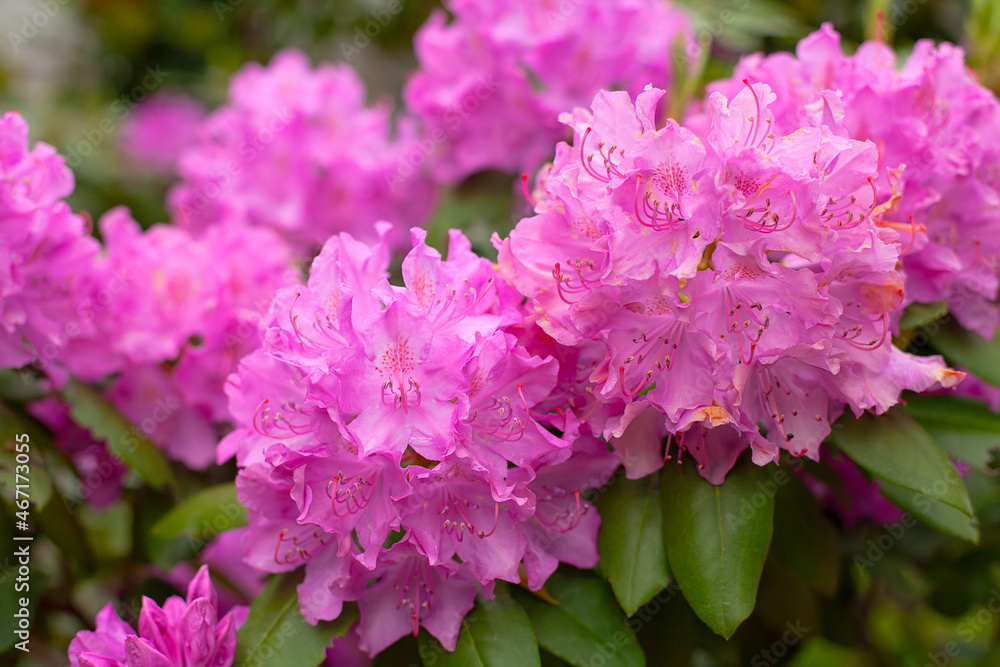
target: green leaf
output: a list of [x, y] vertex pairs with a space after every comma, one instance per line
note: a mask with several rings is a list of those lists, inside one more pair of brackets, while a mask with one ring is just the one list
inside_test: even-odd
[[168, 540], [183, 536], [194, 537], [206, 543], [221, 531], [246, 525], [246, 508], [238, 499], [235, 483], [229, 482], [199, 490], [178, 504], [152, 526], [151, 533], [157, 538]]
[[926, 325], [942, 317], [948, 313], [947, 303], [943, 300], [929, 304], [914, 303], [907, 306], [902, 315], [900, 321], [900, 330], [902, 331]]
[[825, 515], [814, 496], [796, 476], [783, 472], [787, 477], [787, 483], [780, 483], [775, 505], [774, 526], [774, 537], [771, 549], [771, 557], [777, 561], [782, 571], [795, 573], [814, 591], [831, 598], [838, 590], [840, 570], [839, 536], [836, 528]]
[[693, 465], [666, 465], [661, 476], [664, 537], [670, 568], [685, 597], [695, 612], [714, 632], [728, 639], [753, 610], [757, 589], [771, 538], [776, 484], [767, 476], [781, 470], [774, 468], [762, 469], [743, 460], [730, 471], [723, 486], [715, 486], [701, 478]]
[[315, 626], [309, 624], [301, 614], [296, 588], [304, 573], [301, 569], [295, 572], [273, 576], [265, 589], [254, 599], [246, 623], [239, 629], [235, 663], [236, 667], [268, 665], [280, 665], [284, 667], [315, 667], [324, 660], [325, 650], [333, 638], [341, 636], [350, 628], [357, 616], [357, 609], [352, 605], [346, 605], [338, 618], [332, 621], [321, 621]]
[[95, 563], [95, 555], [84, 528], [81, 524], [77, 512], [72, 512], [61, 496], [53, 502], [49, 502], [37, 515], [40, 527], [40, 532], [50, 539], [67, 557], [76, 561], [87, 571], [93, 570]]
[[895, 408], [878, 417], [866, 413], [856, 420], [848, 412], [835, 426], [831, 439], [837, 447], [864, 469], [883, 480], [923, 494], [953, 507], [971, 517], [971, 504], [963, 481], [946, 454], [926, 431], [901, 409]]
[[527, 667], [540, 666], [540, 659], [535, 635], [528, 617], [523, 608], [512, 599], [504, 582], [496, 581], [495, 600], [477, 599], [475, 608], [463, 619], [455, 651], [449, 653], [427, 630], [421, 630], [418, 636], [421, 656], [425, 665], [443, 667], [506, 667], [515, 665]]
[[941, 352], [951, 364], [961, 366], [968, 369], [987, 382], [1000, 386], [1000, 336], [995, 336], [991, 341], [987, 341], [975, 333], [964, 329], [953, 322], [941, 326], [935, 334], [931, 336], [930, 341], [934, 348]]
[[175, 486], [175, 481], [170, 467], [158, 449], [144, 437], [139, 429], [131, 425], [127, 419], [96, 390], [71, 378], [62, 392], [62, 397], [70, 404], [72, 417], [76, 423], [85, 428], [97, 439], [105, 441], [113, 454], [139, 473], [148, 484], [158, 489]]
[[956, 396], [944, 395], [911, 395], [906, 397], [905, 411], [931, 434], [941, 447], [950, 455], [990, 475], [996, 475], [995, 451], [1000, 447], [1000, 417], [981, 402]]
[[[801, 649], [788, 664], [789, 667], [841, 667], [848, 665], [855, 667], [873, 667], [877, 664], [874, 658], [860, 647], [844, 647], [834, 643], [824, 637], [818, 636], [808, 640]], [[769, 664], [762, 660], [761, 664]]]
[[669, 583], [669, 572], [663, 539], [662, 512], [659, 488], [659, 475], [650, 475], [637, 481], [619, 477], [597, 502], [602, 521], [598, 541], [601, 569], [608, 577], [616, 597], [628, 615], [633, 613]]
[[514, 591], [532, 621], [540, 646], [573, 665], [587, 667], [603, 656], [604, 663], [628, 667], [640, 667], [646, 664], [644, 655], [633, 632], [627, 624], [626, 616], [616, 602], [613, 593], [607, 584], [591, 574], [562, 567], [547, 580], [545, 588], [558, 605], [550, 604], [527, 592]]
[[21, 403], [38, 400], [42, 398], [48, 393], [37, 375], [26, 368], [21, 369], [6, 369], [0, 370], [0, 398], [11, 401]]
[[[0, 493], [12, 506], [16, 505], [16, 484], [23, 481], [16, 478], [18, 464], [17, 460], [18, 454], [27, 454], [29, 458], [28, 490], [30, 503], [38, 510], [48, 504], [53, 495], [53, 486], [46, 461], [50, 453], [55, 451], [48, 432], [42, 429], [28, 416], [22, 413], [20, 407], [10, 406], [0, 400], [0, 482]], [[24, 450], [24, 444], [28, 445], [27, 452], [17, 450], [19, 443]]]
[[880, 482], [879, 489], [882, 494], [897, 506], [909, 512], [918, 519], [934, 529], [977, 544], [979, 543], [980, 533], [977, 520], [954, 508], [932, 499], [923, 494], [884, 481]]

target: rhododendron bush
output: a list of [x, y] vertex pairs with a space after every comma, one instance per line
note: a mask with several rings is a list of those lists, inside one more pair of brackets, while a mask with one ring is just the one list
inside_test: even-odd
[[[3, 436], [3, 648], [17, 665], [226, 667], [230, 665], [755, 665], [996, 664], [1000, 514], [994, 455], [1000, 443], [1000, 147], [1000, 109], [981, 52], [924, 38], [896, 51], [891, 42], [898, 15], [877, 14], [871, 39], [851, 44], [828, 22], [800, 38], [793, 50], [735, 56], [725, 35], [711, 49], [704, 15], [661, 0], [490, 3], [485, 0], [447, 0], [407, 35], [413, 57], [391, 95], [374, 94], [353, 62], [403, 10], [397, 2], [364, 16], [333, 62], [290, 47], [239, 67], [213, 105], [177, 89], [132, 96], [113, 142], [125, 191], [156, 191], [164, 223], [123, 201], [85, 207], [93, 142], [61, 150], [37, 138], [35, 113], [3, 109], [0, 119], [0, 419]], [[236, 5], [216, 3], [223, 22]]]

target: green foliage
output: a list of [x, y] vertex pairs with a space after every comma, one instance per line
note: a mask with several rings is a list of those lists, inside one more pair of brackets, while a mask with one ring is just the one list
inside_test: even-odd
[[539, 652], [531, 622], [523, 607], [512, 598], [504, 583], [497, 581], [495, 591], [495, 599], [489, 600], [479, 597], [473, 610], [463, 619], [455, 651], [448, 653], [434, 637], [425, 631], [419, 633], [420, 654], [425, 666], [438, 665], [442, 667], [505, 667], [509, 665], [540, 666]]
[[601, 561], [600, 568], [609, 579], [617, 600], [630, 615], [666, 586], [670, 576], [663, 539], [662, 514], [658, 476], [651, 475], [639, 480], [616, 479], [613, 485], [597, 501], [602, 521], [598, 544]]
[[253, 601], [247, 621], [239, 630], [235, 667], [270, 664], [286, 667], [314, 667], [323, 661], [326, 647], [334, 637], [343, 636], [357, 617], [356, 609], [348, 606], [335, 621], [320, 621], [317, 625], [311, 625], [302, 617], [296, 587], [301, 582], [302, 574], [301, 570], [295, 573], [274, 575], [265, 590]]
[[902, 410], [895, 408], [877, 418], [867, 413], [856, 421], [850, 413], [839, 421], [831, 438], [832, 442], [864, 469], [883, 480], [921, 494], [950, 506], [971, 517], [972, 511], [965, 485], [946, 454], [928, 433]]
[[609, 586], [594, 576], [567, 567], [552, 575], [544, 586], [556, 605], [521, 591], [516, 597], [526, 610], [537, 635], [539, 645], [576, 667], [589, 667], [599, 655], [609, 663], [626, 667], [643, 667], [646, 660], [633, 632], [626, 623], [626, 617], [616, 602]]
[[744, 460], [737, 464], [721, 486], [712, 485], [699, 476], [691, 461], [686, 465], [666, 465], [661, 476], [664, 539], [670, 568], [694, 612], [716, 633], [729, 638], [753, 610], [759, 581], [772, 534], [774, 502], [779, 476], [787, 477], [787, 473], [772, 467], [761, 469]]

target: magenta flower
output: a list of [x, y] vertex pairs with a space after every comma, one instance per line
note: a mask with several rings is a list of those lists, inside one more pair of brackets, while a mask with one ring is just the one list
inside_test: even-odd
[[242, 357], [262, 343], [257, 324], [265, 316], [273, 291], [295, 280], [289, 249], [270, 229], [240, 229], [234, 225], [216, 225], [196, 239], [186, 230], [170, 225], [156, 225], [144, 232], [124, 208], [109, 211], [99, 222], [105, 245], [104, 253], [94, 264], [90, 299], [101, 306], [100, 317], [95, 319], [95, 334], [72, 341], [59, 357], [77, 377], [94, 381], [116, 373], [105, 395], [155, 444], [191, 468], [204, 469], [215, 460], [218, 426], [230, 422], [224, 392], [225, 379]]
[[595, 562], [598, 515], [580, 494], [605, 482], [618, 461], [595, 438], [574, 446], [580, 427], [574, 415], [549, 414], [560, 366], [555, 358], [534, 354], [520, 343], [525, 334], [518, 295], [491, 263], [473, 254], [464, 235], [452, 231], [446, 259], [426, 245], [423, 231], [412, 229], [413, 248], [402, 262], [403, 286], [388, 283], [387, 229], [381, 228], [383, 241], [369, 247], [344, 233], [329, 240], [313, 264], [308, 284], [280, 290], [271, 308], [262, 348], [244, 358], [228, 384], [230, 407], [239, 427], [219, 445], [219, 460], [237, 455], [239, 499], [248, 507], [248, 527], [243, 542], [245, 563], [270, 572], [305, 568], [305, 577], [297, 592], [303, 613], [310, 622], [338, 617], [345, 601], [358, 601], [362, 616], [357, 628], [359, 648], [372, 656], [404, 634], [424, 627], [453, 651], [462, 619], [478, 592], [490, 596], [495, 579], [519, 582], [522, 562], [534, 587], [541, 586], [560, 560], [589, 567]]
[[198, 127], [206, 113], [202, 104], [188, 95], [178, 92], [157, 93], [141, 103], [123, 120], [121, 146], [129, 163], [142, 172], [155, 175], [175, 176], [180, 155], [196, 141]]
[[216, 595], [206, 566], [202, 566], [188, 587], [186, 600], [175, 596], [168, 599], [162, 608], [150, 599], [144, 597], [139, 619], [138, 633], [127, 623], [121, 620], [110, 603], [99, 613], [96, 631], [80, 631], [70, 644], [69, 657], [72, 667], [230, 667], [235, 658], [237, 628], [246, 618], [247, 608], [237, 608], [218, 619]]
[[[874, 143], [878, 150], [878, 168], [871, 174], [876, 193], [875, 221], [879, 227], [898, 230], [906, 289], [903, 304], [944, 300], [961, 324], [990, 339], [1000, 322], [1000, 314], [994, 302], [998, 286], [996, 267], [1000, 241], [992, 231], [1000, 188], [996, 176], [1000, 153], [981, 137], [994, 135], [1000, 125], [1000, 102], [967, 71], [962, 50], [951, 45], [919, 41], [903, 66], [898, 66], [893, 50], [883, 43], [865, 42], [852, 57], [843, 55], [839, 36], [829, 24], [801, 41], [795, 54], [754, 55], [743, 58], [731, 79], [714, 83], [708, 88], [732, 96], [743, 87], [743, 79], [765, 82], [781, 93], [777, 102], [769, 107], [777, 133], [788, 133], [801, 128], [828, 128], [850, 138]], [[704, 118], [693, 118], [692, 123], [704, 125]]]
[[40, 142], [28, 151], [28, 124], [17, 112], [0, 115], [0, 368], [18, 368], [35, 361], [55, 379], [63, 380], [66, 372], [58, 362], [62, 350], [71, 340], [91, 334], [95, 327], [94, 303], [87, 298], [93, 264], [99, 248], [97, 241], [90, 237], [84, 218], [73, 214], [64, 199], [74, 190], [74, 177], [54, 148]]
[[[562, 117], [575, 131], [574, 147], [560, 144], [553, 167], [539, 176], [537, 216], [521, 221], [506, 241], [497, 240], [500, 267], [529, 300], [534, 322], [559, 343], [586, 349], [585, 381], [578, 377], [562, 409], [572, 411], [614, 442], [623, 441], [630, 423], [653, 406], [672, 442], [695, 457], [704, 476], [719, 484], [741, 451], [749, 446], [758, 465], [777, 459], [779, 449], [818, 459], [820, 444], [844, 409], [884, 411], [897, 402], [901, 390], [953, 385], [963, 375], [947, 369], [938, 357], [915, 358], [894, 348], [888, 338], [890, 322], [903, 303], [902, 276], [896, 271], [901, 233], [876, 223], [878, 152], [873, 143], [850, 140], [837, 122], [778, 135], [772, 110], [777, 97], [767, 84], [747, 82], [730, 101], [717, 92], [710, 97], [701, 138], [670, 120], [660, 128], [653, 113], [664, 92], [648, 88], [632, 102], [625, 93], [598, 93], [591, 111], [579, 109]], [[658, 466], [650, 454], [616, 446], [634, 475]], [[647, 413], [642, 430], [658, 430]], [[659, 438], [647, 441], [659, 452]]]
[[388, 550], [372, 578], [373, 584], [366, 588], [360, 599], [361, 616], [357, 631], [360, 637], [360, 648], [373, 657], [409, 632], [417, 636], [419, 626], [424, 626], [447, 650], [454, 651], [462, 620], [473, 607], [478, 587], [476, 582], [456, 561], [448, 560], [432, 566], [420, 551], [410, 543], [404, 541], [396, 544]]
[[[672, 80], [671, 53], [678, 43], [690, 51], [695, 42], [690, 18], [663, 0], [630, 0], [612, 5], [595, 0], [586, 0], [556, 7], [524, 0], [501, 6], [481, 0], [454, 0], [445, 4], [453, 19], [449, 22], [443, 10], [433, 13], [414, 40], [420, 68], [409, 81], [404, 92], [407, 105], [423, 122], [423, 134], [431, 144], [431, 153], [436, 179], [451, 183], [479, 170], [532, 171], [551, 155], [551, 146], [565, 134], [557, 119], [560, 111], [588, 102], [600, 89], [623, 89], [635, 94], [651, 81], [668, 89]], [[629, 39], [614, 39], [609, 35], [630, 35]]]
[[[425, 176], [408, 174], [405, 189], [389, 183], [415, 145], [415, 134], [405, 119], [393, 129], [390, 120], [391, 110], [385, 105], [366, 109], [364, 86], [355, 72], [346, 65], [323, 65], [313, 70], [304, 54], [290, 50], [277, 54], [269, 65], [247, 64], [230, 83], [229, 103], [208, 116], [198, 129], [198, 140], [180, 156], [179, 169], [183, 181], [170, 192], [169, 202], [178, 225], [198, 231], [220, 222], [275, 229], [291, 241], [301, 254], [308, 254], [334, 233], [346, 231], [369, 242], [376, 239], [375, 222], [388, 219], [401, 229], [423, 224], [433, 205], [433, 194]], [[405, 242], [401, 233], [392, 242]]]

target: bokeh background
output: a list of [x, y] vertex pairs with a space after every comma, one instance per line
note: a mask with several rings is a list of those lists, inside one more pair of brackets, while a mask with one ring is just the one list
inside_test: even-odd
[[[371, 0], [0, 0], [0, 110], [18, 109], [30, 123], [33, 141], [47, 141], [69, 156], [82, 140], [93, 146], [89, 154], [71, 162], [78, 182], [69, 204], [96, 219], [111, 207], [125, 203], [144, 226], [168, 219], [163, 200], [172, 178], [136, 168], [121, 148], [122, 129], [134, 107], [150, 92], [184, 91], [210, 110], [224, 101], [229, 77], [247, 61], [264, 61], [288, 46], [300, 49], [317, 61], [351, 62], [368, 85], [370, 102], [391, 98], [399, 109], [401, 85], [415, 64], [411, 43], [414, 33], [438, 3], [427, 0], [402, 0], [402, 11], [359, 53], [345, 48], [383, 1]], [[871, 522], [855, 526], [841, 538], [842, 579], [837, 597], [819, 602], [805, 599], [780, 569], [766, 569], [755, 614], [728, 644], [698, 621], [680, 596], [673, 596], [639, 631], [648, 655], [662, 657], [662, 664], [710, 666], [792, 664], [797, 667], [845, 665], [1000, 665], [1000, 616], [989, 609], [990, 600], [1000, 600], [1000, 501], [996, 479], [974, 474], [968, 485], [982, 523], [981, 545], [960, 542], [920, 525], [885, 549], [878, 547], [888, 528]], [[741, 53], [789, 49], [823, 22], [833, 22], [849, 49], [875, 33], [877, 13], [883, 12], [883, 37], [904, 54], [921, 37], [961, 44], [981, 81], [995, 91], [1000, 87], [1000, 2], [993, 0], [681, 0], [696, 18], [699, 33], [713, 42], [702, 81], [727, 75]], [[494, 228], [503, 233], [524, 207], [507, 178], [477, 175], [442, 199], [434, 224], [466, 227], [480, 251], [490, 252], [487, 237]], [[65, 665], [64, 647], [84, 622], [74, 614], [56, 612], [38, 622], [37, 638], [48, 645], [27, 656], [0, 655], [0, 665]], [[84, 522], [99, 553], [123, 556], [131, 545], [126, 508], [115, 507]], [[52, 587], [46, 596], [51, 610], [61, 594], [86, 595], [86, 591], [59, 591], [59, 563], [40, 562], [39, 585]], [[765, 652], [793, 617], [809, 630], [804, 638], [785, 645], [780, 655]], [[414, 646], [405, 643], [379, 660], [381, 665], [409, 664]], [[45, 24], [32, 30], [26, 20], [44, 11]], [[941, 651], [951, 640], [962, 649], [954, 656]], [[854, 567], [859, 554], [871, 565]], [[148, 87], [150, 72], [156, 72], [156, 85]]]

